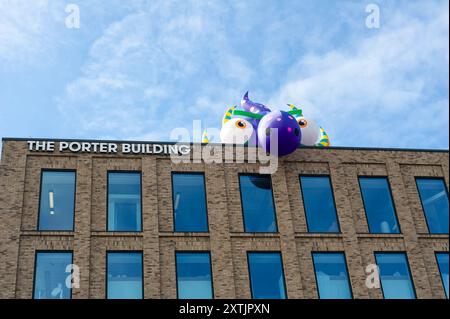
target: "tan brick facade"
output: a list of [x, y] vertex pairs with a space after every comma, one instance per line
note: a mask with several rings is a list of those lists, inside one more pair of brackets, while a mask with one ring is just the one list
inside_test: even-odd
[[[303, 148], [280, 160], [277, 172], [271, 176], [279, 232], [272, 234], [244, 233], [238, 178], [238, 173], [247, 172], [258, 173], [258, 164], [243, 163], [215, 164], [174, 164], [167, 155], [123, 155], [32, 152], [28, 151], [26, 140], [4, 139], [0, 169], [0, 298], [32, 298], [35, 250], [73, 250], [74, 263], [81, 268], [81, 289], [73, 289], [73, 298], [105, 298], [105, 255], [107, 250], [136, 250], [144, 252], [144, 298], [176, 298], [175, 251], [211, 251], [214, 298], [251, 298], [246, 251], [281, 251], [288, 298], [318, 298], [311, 256], [312, 251], [345, 251], [354, 298], [382, 298], [381, 291], [365, 288], [365, 266], [375, 262], [374, 251], [398, 251], [407, 253], [416, 292], [418, 298], [446, 298], [434, 254], [449, 250], [449, 235], [429, 235], [414, 177], [442, 177], [449, 187], [449, 153], [440, 151], [378, 150], [337, 148], [323, 149]], [[37, 227], [41, 169], [76, 169], [75, 232], [38, 232]], [[115, 233], [106, 231], [107, 170], [137, 170], [142, 172], [143, 232]], [[205, 172], [209, 233], [173, 233], [171, 171]], [[330, 175], [342, 234], [308, 234], [298, 178], [300, 174]], [[382, 235], [369, 234], [358, 182], [359, 175], [388, 176], [402, 233]]]

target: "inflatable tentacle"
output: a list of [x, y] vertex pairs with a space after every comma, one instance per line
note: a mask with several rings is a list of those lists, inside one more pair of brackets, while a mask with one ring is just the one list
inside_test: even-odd
[[233, 106], [228, 109], [227, 110], [224, 115], [222, 121], [222, 125], [226, 123], [232, 118], [233, 112], [236, 108], [236, 106]]
[[203, 132], [202, 137], [202, 143], [208, 143], [210, 142], [209, 139], [206, 128]]
[[321, 147], [329, 147], [330, 145], [330, 141], [328, 136], [324, 129], [321, 126], [320, 128], [321, 134], [321, 138], [319, 142], [316, 145], [316, 146]]

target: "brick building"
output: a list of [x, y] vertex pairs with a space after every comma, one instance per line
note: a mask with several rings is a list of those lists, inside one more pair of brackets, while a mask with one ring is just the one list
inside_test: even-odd
[[[0, 170], [0, 298], [95, 298], [118, 297], [170, 298], [185, 297], [244, 298], [260, 297], [301, 298], [337, 297], [370, 298], [396, 297], [445, 298], [448, 293], [448, 213], [449, 151], [346, 148], [302, 148], [279, 160], [277, 172], [269, 176], [258, 175], [260, 163], [174, 163], [168, 155], [170, 144], [141, 143], [140, 151], [124, 153], [122, 142], [35, 140], [4, 138]], [[80, 277], [79, 287], [65, 293], [56, 258], [78, 265]], [[366, 266], [377, 263], [380, 268], [381, 289], [366, 287]], [[188, 145], [183, 151], [191, 157], [191, 148], [206, 146]]]

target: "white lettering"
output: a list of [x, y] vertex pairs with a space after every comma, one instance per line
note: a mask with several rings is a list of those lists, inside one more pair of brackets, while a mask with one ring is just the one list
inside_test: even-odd
[[131, 145], [129, 144], [122, 144], [122, 153], [126, 154], [129, 153], [130, 153], [131, 149]]
[[34, 146], [36, 142], [34, 141], [29, 141], [27, 142], [28, 144], [28, 149], [29, 151], [33, 151], [34, 150]]

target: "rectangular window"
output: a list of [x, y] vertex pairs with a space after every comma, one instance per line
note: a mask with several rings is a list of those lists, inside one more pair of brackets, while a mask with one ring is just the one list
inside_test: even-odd
[[204, 174], [194, 173], [172, 173], [173, 203], [175, 232], [207, 232], [208, 230], [207, 210], [205, 188], [205, 183]]
[[76, 175], [74, 171], [57, 171], [43, 170], [41, 176], [40, 204], [39, 211], [39, 216], [38, 229], [41, 230], [66, 231], [72, 231], [74, 227], [75, 184]]
[[142, 252], [107, 252], [107, 299], [143, 299], [143, 277]]
[[416, 178], [416, 182], [428, 227], [430, 233], [435, 234], [449, 234], [449, 203], [447, 190], [443, 179], [421, 178]]
[[376, 253], [375, 256], [379, 271], [382, 291], [385, 299], [415, 299], [415, 292], [410, 273], [408, 261], [405, 253]]
[[138, 172], [108, 172], [108, 231], [141, 231], [141, 222], [142, 218], [141, 213], [141, 174]]
[[321, 299], [351, 299], [352, 295], [347, 268], [345, 257], [344, 253], [330, 253], [326, 252], [324, 253], [313, 253], [313, 260], [319, 297]]
[[213, 297], [212, 279], [211, 270], [210, 254], [206, 252], [176, 252], [177, 291], [179, 299], [212, 299]]
[[359, 180], [363, 201], [369, 227], [370, 233], [400, 233], [400, 229], [397, 218], [392, 198], [390, 187], [387, 178], [383, 177], [360, 177]]
[[278, 232], [272, 191], [271, 178], [267, 175], [240, 175], [239, 178], [244, 222], [245, 232]]
[[284, 272], [282, 262], [281, 254], [277, 252], [248, 252], [248, 259], [251, 291], [253, 299], [286, 299]]
[[71, 299], [71, 288], [66, 286], [66, 278], [70, 275], [70, 269], [66, 268], [72, 264], [72, 252], [36, 252], [35, 269], [34, 288], [33, 297], [36, 299]]
[[300, 183], [303, 201], [305, 210], [308, 229], [309, 232], [326, 233], [336, 233], [340, 232], [335, 205], [333, 193], [329, 176], [300, 176]]
[[442, 281], [447, 299], [449, 298], [449, 253], [436, 253], [436, 257]]

